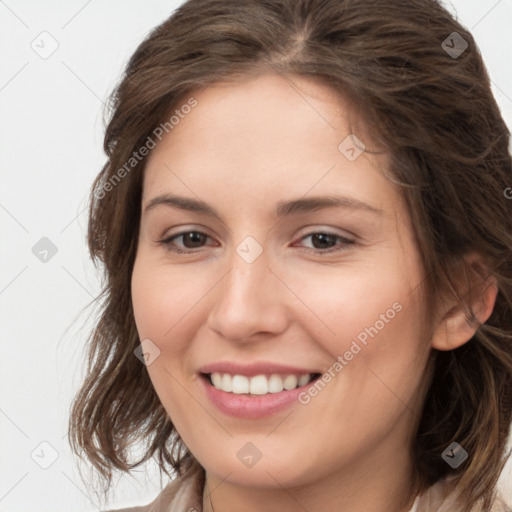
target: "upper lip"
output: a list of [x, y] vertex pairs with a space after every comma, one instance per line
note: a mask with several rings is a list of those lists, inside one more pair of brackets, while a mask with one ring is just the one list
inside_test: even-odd
[[304, 375], [304, 374], [321, 373], [319, 371], [301, 367], [295, 367], [287, 365], [283, 365], [272, 362], [257, 362], [249, 364], [243, 364], [235, 362], [224, 361], [205, 365], [199, 368], [199, 372], [204, 374], [219, 373], [224, 373], [234, 375], [243, 375], [249, 377], [265, 374]]

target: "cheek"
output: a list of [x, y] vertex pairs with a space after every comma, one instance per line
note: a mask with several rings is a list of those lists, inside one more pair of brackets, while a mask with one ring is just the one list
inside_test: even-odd
[[[133, 270], [131, 284], [132, 301], [135, 321], [140, 340], [148, 339], [158, 347], [159, 356], [146, 368], [154, 388], [169, 415], [175, 420], [183, 417], [182, 411], [190, 404], [190, 396], [184, 390], [183, 371], [187, 364], [188, 336], [184, 330], [198, 310], [194, 306], [204, 293], [199, 279], [184, 279], [185, 272], [179, 272], [146, 255], [143, 250], [138, 254]], [[195, 411], [198, 415], [201, 411]]]
[[[161, 350], [170, 348], [178, 349], [177, 344], [183, 336], [177, 336], [176, 332], [189, 322], [189, 315], [197, 314], [197, 306], [208, 290], [207, 282], [195, 273], [192, 275], [188, 272], [142, 256], [136, 259], [132, 276], [132, 301], [136, 325], [140, 338], [150, 338]], [[165, 346], [165, 339], [173, 339], [173, 344], [169, 347]]]
[[377, 356], [381, 352], [386, 352], [393, 347], [398, 348], [401, 343], [409, 344], [410, 336], [418, 331], [418, 321], [421, 310], [415, 291], [404, 275], [399, 275], [391, 269], [386, 272], [381, 267], [377, 268], [366, 267], [358, 269], [330, 269], [312, 274], [302, 280], [298, 295], [306, 298], [307, 310], [296, 318], [302, 318], [303, 326], [310, 333], [311, 337], [323, 345], [325, 350], [335, 359], [353, 346], [354, 340], [362, 348], [369, 348], [367, 357]]

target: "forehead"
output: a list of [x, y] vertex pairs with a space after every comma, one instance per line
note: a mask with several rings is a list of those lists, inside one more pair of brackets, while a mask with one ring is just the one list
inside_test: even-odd
[[[370, 196], [376, 208], [381, 208], [386, 195], [394, 195], [394, 190], [383, 174], [387, 164], [386, 157], [360, 153], [360, 148], [347, 152], [355, 141], [370, 144], [363, 130], [354, 105], [335, 91], [318, 81], [294, 75], [267, 74], [234, 82], [220, 82], [184, 95], [174, 107], [173, 112], [178, 111], [179, 119], [151, 152], [146, 166], [144, 180], [144, 200], [156, 194], [178, 189], [183, 192], [220, 197], [225, 192], [237, 190], [239, 199], [260, 201], [284, 196], [302, 196], [312, 191], [322, 193], [341, 188], [359, 198]], [[191, 97], [197, 102], [195, 108], [179, 110]]]
[[215, 134], [231, 135], [234, 140], [248, 133], [259, 139], [266, 139], [267, 145], [277, 136], [276, 142], [282, 143], [287, 139], [292, 141], [300, 135], [323, 137], [327, 128], [339, 135], [347, 134], [357, 124], [356, 130], [361, 137], [368, 138], [362, 133], [364, 128], [358, 117], [356, 105], [339, 93], [316, 79], [297, 75], [283, 75], [269, 73], [261, 75], [240, 78], [235, 81], [217, 82], [182, 95], [172, 109], [177, 113], [192, 97], [198, 104], [179, 118], [174, 116], [176, 123], [170, 130], [175, 143], [189, 136], [191, 131], [195, 131], [194, 135], [196, 140], [206, 142], [216, 139]]

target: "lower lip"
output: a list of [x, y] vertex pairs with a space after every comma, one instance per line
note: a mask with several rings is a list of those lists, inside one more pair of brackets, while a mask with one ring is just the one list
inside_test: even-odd
[[312, 385], [314, 380], [305, 385], [288, 391], [284, 391], [262, 395], [237, 394], [230, 392], [225, 392], [214, 387], [209, 381], [208, 377], [201, 376], [201, 380], [205, 389], [207, 395], [214, 405], [223, 413], [234, 417], [250, 419], [256, 419], [272, 415], [285, 409], [293, 403], [298, 401], [298, 395]]

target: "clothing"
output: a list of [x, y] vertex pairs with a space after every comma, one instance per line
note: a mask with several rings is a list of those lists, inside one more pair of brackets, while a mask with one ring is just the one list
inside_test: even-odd
[[[147, 505], [129, 508], [106, 511], [109, 512], [202, 512], [202, 497], [205, 480], [205, 474], [203, 468], [195, 460], [182, 477], [169, 483], [153, 501]], [[422, 495], [417, 497], [409, 512], [474, 512], [472, 511], [461, 511], [453, 501], [453, 496], [449, 494], [449, 480], [445, 480], [435, 484]], [[504, 503], [501, 498], [497, 497], [490, 512], [512, 512], [512, 507]]]

